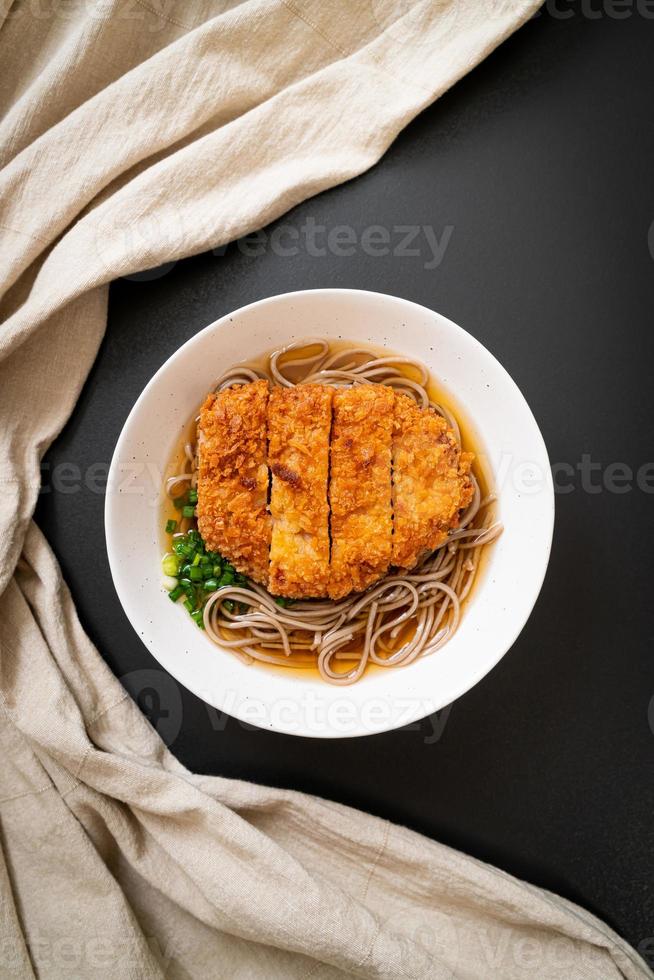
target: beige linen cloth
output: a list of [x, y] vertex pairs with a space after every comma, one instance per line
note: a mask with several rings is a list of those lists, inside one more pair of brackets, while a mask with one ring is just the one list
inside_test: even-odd
[[632, 950], [604, 924], [571, 904], [400, 827], [309, 796], [189, 773], [173, 758], [84, 635], [50, 549], [31, 520], [39, 488], [38, 460], [70, 415], [104, 332], [109, 280], [232, 240], [267, 223], [307, 196], [362, 172], [376, 161], [402, 127], [531, 15], [538, 0], [361, 0], [0, 0], [0, 292], [3, 325], [0, 329], [0, 693], [1, 697], [0, 842], [0, 977], [77, 978], [280, 978], [324, 980], [351, 975], [384, 978], [633, 978], [651, 975]]

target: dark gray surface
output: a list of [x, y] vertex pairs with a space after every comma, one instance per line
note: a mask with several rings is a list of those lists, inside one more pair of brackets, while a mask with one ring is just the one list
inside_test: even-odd
[[[279, 223], [300, 227], [308, 217], [327, 226], [413, 225], [454, 228], [443, 260], [435, 270], [423, 267], [432, 255], [422, 237], [420, 256], [325, 255], [244, 255], [233, 245], [221, 257], [208, 254], [182, 263], [158, 279], [117, 282], [112, 289], [108, 333], [75, 414], [46, 459], [46, 487], [36, 516], [60, 559], [84, 625], [110, 665], [154, 716], [175, 754], [192, 769], [305, 790], [391, 818], [576, 900], [600, 915], [647, 955], [654, 930], [654, 739], [647, 713], [654, 686], [652, 651], [652, 495], [635, 486], [619, 494], [601, 487], [611, 462], [637, 468], [652, 458], [653, 259], [647, 242], [654, 211], [652, 100], [654, 23], [634, 13], [620, 21], [606, 14], [598, 18], [539, 16], [409, 127], [377, 167], [357, 180], [303, 204]], [[150, 376], [180, 344], [214, 318], [261, 297], [294, 288], [348, 286], [394, 293], [434, 308], [464, 326], [498, 357], [521, 386], [541, 426], [553, 461], [577, 467], [587, 453], [602, 470], [573, 476], [571, 493], [558, 493], [553, 557], [541, 597], [522, 636], [496, 669], [440, 719], [441, 731], [429, 720], [409, 730], [351, 741], [312, 742], [248, 729], [231, 719], [220, 720], [205, 705], [162, 674], [127, 622], [111, 585], [104, 544], [103, 496], [85, 485], [73, 492], [52, 489], [53, 476], [61, 488], [61, 464], [73, 464], [84, 477], [93, 463], [108, 463], [127, 413]]]

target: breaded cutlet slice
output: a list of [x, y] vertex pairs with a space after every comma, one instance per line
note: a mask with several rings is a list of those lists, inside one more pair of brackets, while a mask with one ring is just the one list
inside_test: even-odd
[[231, 562], [238, 571], [265, 585], [268, 580], [268, 567], [271, 536], [271, 520], [267, 508], [268, 475], [267, 458], [267, 412], [269, 385], [265, 379], [253, 383], [237, 385], [207, 397], [200, 413], [198, 447], [199, 462], [198, 485], [198, 529], [208, 550], [217, 551]]
[[470, 503], [473, 495], [473, 487], [469, 474], [474, 454], [462, 451], [453, 432], [443, 417], [431, 409], [422, 409], [407, 395], [396, 392], [392, 446], [393, 484], [393, 518], [394, 522], [392, 564], [403, 569], [412, 569], [423, 555], [441, 546], [446, 540], [449, 530], [458, 524], [460, 511]]
[[271, 393], [268, 408], [268, 462], [272, 478], [270, 502], [272, 521], [272, 538], [270, 554], [269, 589], [272, 594], [296, 599], [325, 596], [329, 571], [329, 510], [327, 498], [331, 412], [333, 389], [322, 385], [308, 384], [290, 388], [274, 387]]
[[384, 574], [389, 567], [391, 556], [392, 517], [391, 506], [391, 445], [394, 404], [394, 391], [388, 387], [368, 384], [356, 387], [339, 389], [334, 393], [331, 447], [330, 503], [332, 544], [329, 595], [333, 599], [339, 599], [354, 591], [362, 591]]

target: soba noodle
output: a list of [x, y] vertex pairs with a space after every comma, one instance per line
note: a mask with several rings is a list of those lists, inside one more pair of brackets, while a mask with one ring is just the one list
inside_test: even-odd
[[[445, 544], [409, 572], [392, 572], [362, 594], [353, 594], [341, 600], [298, 600], [281, 607], [263, 587], [253, 582], [246, 587], [227, 585], [210, 594], [204, 609], [204, 626], [209, 637], [222, 648], [227, 648], [244, 663], [259, 662], [293, 668], [317, 667], [321, 677], [330, 684], [347, 685], [359, 680], [369, 663], [385, 668], [403, 667], [440, 649], [454, 635], [461, 617], [461, 607], [474, 583], [482, 549], [498, 537], [503, 527], [492, 519], [493, 493], [483, 498], [473, 473], [474, 497]], [[269, 356], [266, 372], [254, 364], [238, 364], [215, 381], [215, 391], [264, 378], [285, 388], [308, 382], [342, 386], [380, 383], [412, 396], [421, 408], [431, 407], [445, 418], [460, 442], [458, 421], [442, 406], [432, 401], [428, 393], [429, 377], [423, 364], [398, 355], [380, 357], [363, 347], [333, 351], [324, 339], [307, 338], [279, 349]], [[185, 446], [186, 468], [166, 482], [167, 495], [173, 497], [183, 488], [197, 486], [197, 447], [190, 443]], [[192, 523], [189, 519], [179, 533], [183, 533]]]

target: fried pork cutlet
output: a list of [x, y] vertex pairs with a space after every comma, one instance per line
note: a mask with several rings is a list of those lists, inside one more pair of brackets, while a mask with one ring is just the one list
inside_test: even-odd
[[330, 547], [329, 534], [329, 512], [327, 493], [333, 388], [314, 383], [290, 388], [272, 388], [268, 407], [268, 463], [272, 477], [270, 503], [272, 534], [268, 588], [273, 594], [296, 598], [324, 596], [327, 592]]
[[296, 599], [328, 596], [335, 600], [366, 589], [392, 568], [412, 569], [425, 554], [442, 546], [474, 494], [470, 471], [473, 455], [462, 451], [446, 421], [431, 409], [422, 409], [408, 396], [380, 384], [336, 389], [315, 383], [292, 388], [272, 387], [264, 380], [233, 387], [208, 397], [200, 413], [199, 434], [198, 527], [208, 549], [222, 553], [241, 573], [268, 587], [272, 594]]
[[267, 381], [260, 380], [253, 383], [238, 385], [208, 396], [201, 410], [199, 425], [198, 520], [198, 528], [207, 548], [219, 552], [230, 560], [236, 569], [262, 583], [267, 583], [271, 529], [271, 519], [267, 509], [268, 474], [266, 444], [269, 386]]
[[331, 446], [331, 469], [329, 493], [331, 512], [332, 553], [328, 594], [333, 599], [339, 599], [354, 591], [361, 591], [384, 575], [391, 561], [392, 515], [391, 506], [391, 441], [393, 425], [394, 391], [389, 387], [366, 384], [358, 387], [338, 389], [334, 395]]
[[422, 409], [407, 395], [396, 392], [392, 446], [393, 484], [393, 517], [394, 523], [392, 564], [402, 569], [412, 569], [424, 554], [441, 546], [446, 540], [449, 530], [457, 525], [460, 511], [471, 502], [473, 489], [469, 474], [474, 454], [462, 452], [453, 432], [442, 417], [432, 410]]

